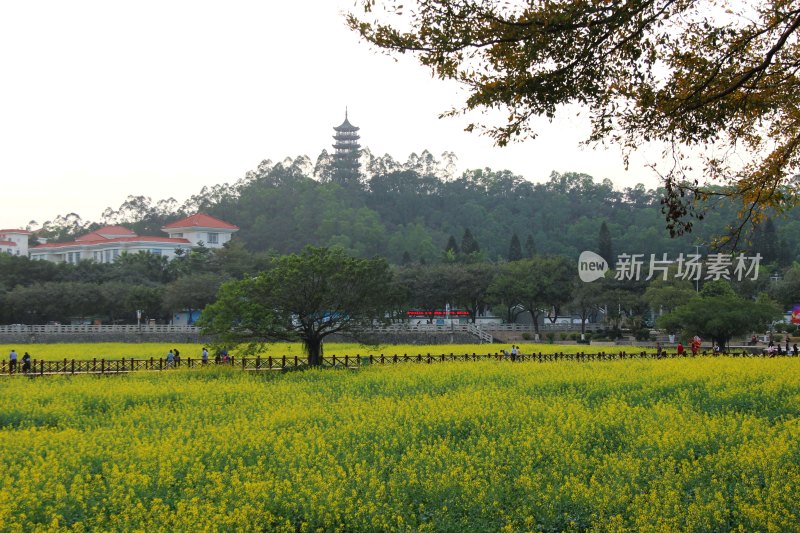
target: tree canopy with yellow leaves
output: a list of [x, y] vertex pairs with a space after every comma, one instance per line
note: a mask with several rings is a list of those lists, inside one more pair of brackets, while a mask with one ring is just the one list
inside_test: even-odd
[[649, 142], [661, 147], [668, 165], [657, 169], [665, 189], [661, 205], [671, 235], [691, 231], [693, 220], [701, 217], [712, 198], [729, 198], [739, 203], [740, 218], [731, 235], [738, 236], [747, 221], [759, 221], [767, 211], [781, 211], [795, 204], [800, 146], [800, 97], [798, 29], [800, 25], [800, 1], [796, 0], [527, 0], [360, 0], [364, 12], [347, 14], [348, 25], [371, 44], [390, 53], [412, 53], [440, 79], [454, 79], [470, 90], [465, 102], [441, 115], [451, 116], [475, 110], [497, 109], [508, 111], [507, 119], [498, 124], [468, 124], [467, 131], [482, 130], [499, 145], [535, 135], [532, 117], [553, 117], [568, 104], [578, 104], [590, 110], [592, 129], [586, 143], [611, 142], [621, 145], [626, 162], [631, 153]]

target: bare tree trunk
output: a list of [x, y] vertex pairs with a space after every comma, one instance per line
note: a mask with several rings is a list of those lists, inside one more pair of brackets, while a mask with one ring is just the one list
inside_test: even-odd
[[304, 348], [309, 358], [309, 366], [314, 367], [322, 366], [322, 353], [321, 338], [315, 337], [303, 339]]
[[532, 307], [529, 307], [529, 313], [531, 314], [535, 335], [538, 337], [540, 333], [539, 328], [538, 319], [539, 313], [534, 311]]

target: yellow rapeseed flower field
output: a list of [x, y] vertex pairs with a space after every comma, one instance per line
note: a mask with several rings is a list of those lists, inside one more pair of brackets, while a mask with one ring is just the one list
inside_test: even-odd
[[600, 362], [515, 363], [499, 361], [421, 364], [256, 375], [227, 367], [124, 375], [0, 379], [0, 528], [4, 531], [505, 531], [797, 531], [800, 509], [800, 359], [702, 358]]

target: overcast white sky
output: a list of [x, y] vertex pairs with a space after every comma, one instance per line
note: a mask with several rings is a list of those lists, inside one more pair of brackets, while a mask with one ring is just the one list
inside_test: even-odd
[[307, 155], [313, 159], [332, 144], [333, 126], [341, 123], [347, 105], [351, 122], [361, 128], [362, 146], [404, 161], [410, 153], [455, 151], [461, 169], [485, 167], [511, 170], [534, 182], [545, 181], [552, 170], [586, 172], [598, 179], [609, 178], [620, 188], [641, 182], [652, 188], [657, 181], [640, 155], [626, 172], [618, 149], [596, 150], [579, 147], [589, 128], [582, 118], [565, 116], [551, 124], [543, 121], [539, 139], [504, 148], [493, 147], [490, 138], [464, 132], [466, 119], [437, 119], [438, 113], [464, 100], [457, 85], [436, 80], [409, 56], [398, 61], [373, 51], [346, 28], [342, 12], [354, 9], [354, 0], [233, 1], [29, 1], [0, 3], [0, 191], [0, 228], [24, 227], [31, 219], [40, 223], [71, 211], [96, 222], [106, 207], [118, 208], [128, 195], [144, 195], [156, 200], [172, 197], [181, 202], [204, 186], [237, 180], [263, 160]]

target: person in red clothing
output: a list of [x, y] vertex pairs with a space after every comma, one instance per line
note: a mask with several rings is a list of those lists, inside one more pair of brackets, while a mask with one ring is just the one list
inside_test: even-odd
[[677, 355], [681, 356], [684, 355], [685, 351], [684, 350], [684, 346], [679, 342], [677, 346]]
[[701, 345], [701, 340], [699, 336], [696, 336], [692, 338], [691, 347], [692, 355], [695, 356], [698, 354], [699, 349]]

